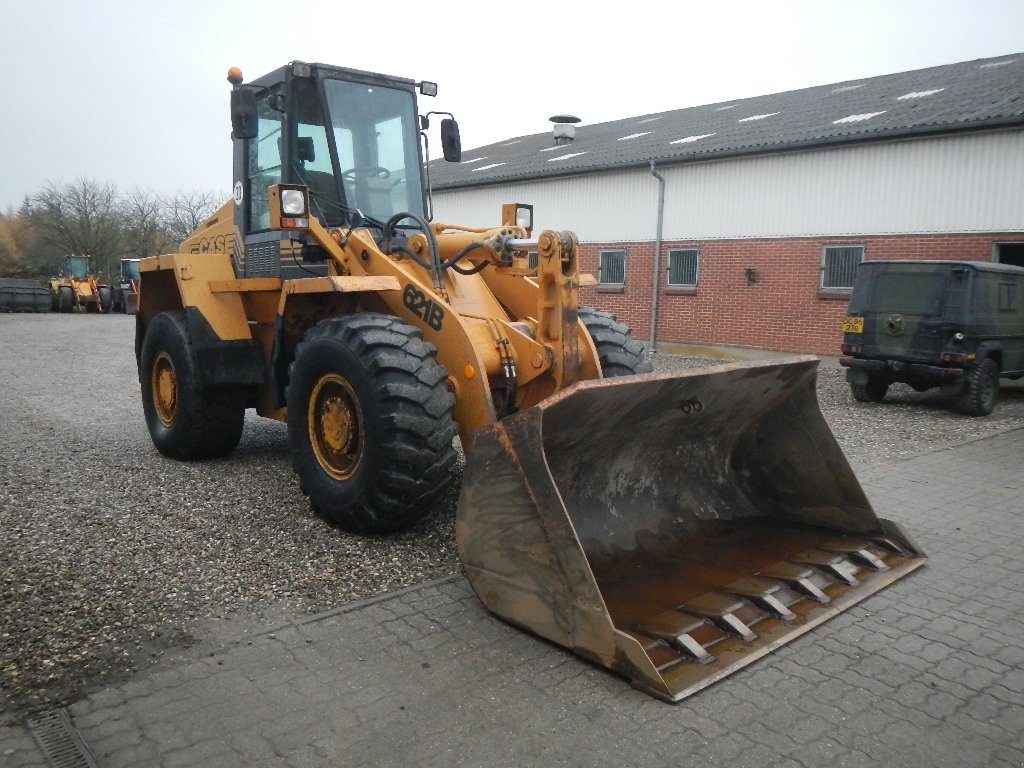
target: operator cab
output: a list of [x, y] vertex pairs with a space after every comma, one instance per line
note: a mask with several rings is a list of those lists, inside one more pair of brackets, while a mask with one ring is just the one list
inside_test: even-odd
[[72, 255], [67, 257], [66, 262], [66, 269], [68, 276], [77, 280], [87, 280], [89, 273], [89, 267], [90, 257]]
[[[244, 250], [234, 252], [236, 271], [240, 276], [296, 278], [326, 273], [318, 247], [283, 239], [282, 231], [271, 230], [267, 187], [278, 184], [300, 184], [308, 187], [310, 213], [323, 225], [337, 227], [376, 225], [403, 211], [425, 217], [427, 208], [416, 98], [418, 86], [426, 94], [437, 89], [431, 84], [320, 64], [292, 63], [241, 87], [233, 93], [235, 224], [243, 236]], [[238, 94], [242, 88], [255, 96], [255, 113], [240, 116], [234, 95], [246, 95], [245, 112], [252, 108], [247, 94]]]

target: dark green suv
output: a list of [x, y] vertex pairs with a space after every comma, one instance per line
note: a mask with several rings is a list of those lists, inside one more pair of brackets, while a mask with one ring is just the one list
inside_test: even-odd
[[856, 401], [881, 401], [892, 382], [905, 382], [919, 392], [937, 386], [956, 399], [959, 409], [970, 415], [988, 415], [994, 408], [999, 394], [999, 377], [1019, 378], [1024, 375], [1024, 268], [994, 263], [939, 261], [868, 261], [860, 264], [843, 326], [844, 336], [840, 363], [848, 368], [847, 377]]

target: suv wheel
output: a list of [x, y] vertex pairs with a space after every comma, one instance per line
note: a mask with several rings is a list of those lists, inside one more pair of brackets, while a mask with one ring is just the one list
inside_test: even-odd
[[1000, 369], [995, 361], [990, 358], [986, 358], [969, 369], [959, 397], [958, 406], [963, 413], [973, 416], [982, 416], [990, 414], [994, 409], [998, 398]]
[[881, 402], [886, 395], [890, 382], [876, 377], [869, 377], [865, 384], [859, 384], [851, 383], [851, 391], [855, 400], [859, 402]]

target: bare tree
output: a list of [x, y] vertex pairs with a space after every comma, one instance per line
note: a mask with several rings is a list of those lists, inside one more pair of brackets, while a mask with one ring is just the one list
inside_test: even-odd
[[173, 196], [164, 199], [164, 229], [173, 244], [178, 244], [184, 240], [214, 213], [225, 201], [221, 193], [194, 190], [190, 192], [179, 192]]
[[30, 209], [32, 221], [43, 240], [65, 254], [77, 253], [94, 256], [97, 264], [105, 264], [120, 251], [122, 233], [116, 186], [112, 184], [94, 181], [83, 177], [70, 184], [49, 183], [41, 192], [32, 198]]
[[124, 254], [139, 258], [164, 253], [171, 244], [171, 239], [166, 230], [166, 217], [165, 204], [160, 197], [151, 191], [134, 188], [119, 202], [122, 221]]

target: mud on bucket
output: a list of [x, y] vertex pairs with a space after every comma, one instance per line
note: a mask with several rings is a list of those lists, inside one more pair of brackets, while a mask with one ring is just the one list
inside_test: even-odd
[[457, 515], [457, 541], [467, 577], [484, 606], [499, 616], [629, 678], [635, 687], [667, 701], [678, 701], [751, 662], [924, 564], [924, 554], [898, 526], [876, 516], [818, 407], [815, 391], [817, 357], [797, 357], [786, 361], [733, 364], [687, 372], [585, 381], [473, 435]]

